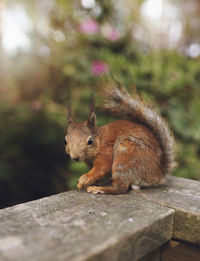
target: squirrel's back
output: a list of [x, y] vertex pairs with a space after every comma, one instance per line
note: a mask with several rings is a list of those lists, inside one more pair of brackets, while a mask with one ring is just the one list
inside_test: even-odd
[[147, 127], [142, 124], [133, 122], [129, 120], [118, 120], [100, 127], [99, 128], [99, 134], [101, 138], [101, 143], [100, 150], [104, 155], [107, 149], [108, 151], [108, 146], [110, 146], [110, 153], [113, 155], [112, 160], [112, 174], [113, 180], [120, 180], [126, 184], [126, 186], [135, 186], [142, 187], [157, 186], [166, 182], [163, 176], [163, 171], [161, 166], [162, 152], [160, 145], [151, 130]]

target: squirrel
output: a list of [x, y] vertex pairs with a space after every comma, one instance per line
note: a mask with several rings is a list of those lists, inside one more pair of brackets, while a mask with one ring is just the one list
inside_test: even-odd
[[[162, 185], [166, 183], [165, 175], [171, 172], [175, 165], [174, 158], [174, 138], [167, 124], [156, 111], [145, 104], [137, 94], [132, 98], [126, 90], [120, 86], [109, 86], [104, 89], [104, 93], [107, 99], [103, 108], [115, 116], [120, 116], [123, 120], [118, 120], [99, 127], [96, 126], [96, 116], [94, 110], [94, 98], [90, 98], [89, 111], [89, 117], [87, 121], [77, 123], [72, 120], [71, 108], [68, 104], [67, 120], [68, 126], [65, 138], [65, 149], [72, 159], [76, 161], [84, 161], [91, 170], [80, 177], [77, 186], [78, 189], [83, 189], [94, 194], [100, 193], [111, 194], [117, 194], [126, 193], [131, 188], [135, 190], [140, 189], [140, 187], [152, 187]], [[108, 186], [94, 186], [97, 181], [103, 179], [110, 171], [112, 174], [112, 185]]]

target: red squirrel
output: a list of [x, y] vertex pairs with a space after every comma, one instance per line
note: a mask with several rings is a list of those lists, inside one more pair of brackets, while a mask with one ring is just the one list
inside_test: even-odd
[[[122, 118], [122, 120], [118, 120], [99, 127], [96, 126], [96, 117], [94, 111], [94, 100], [90, 99], [89, 113], [89, 117], [87, 121], [76, 123], [72, 120], [71, 109], [69, 105], [67, 119], [68, 124], [67, 133], [65, 137], [65, 149], [72, 159], [76, 161], [84, 161], [91, 170], [80, 177], [77, 186], [78, 189], [86, 188], [87, 192], [94, 193], [117, 194], [126, 193], [129, 188], [138, 189], [141, 187], [159, 186], [165, 183], [165, 175], [171, 172], [175, 164], [174, 159], [174, 138], [166, 123], [157, 112], [148, 106], [136, 95], [132, 98], [126, 90], [120, 87], [114, 86], [110, 86], [104, 89], [107, 100], [104, 107], [112, 114]], [[95, 183], [105, 177], [110, 171], [112, 174], [112, 185], [108, 186], [94, 186]]]

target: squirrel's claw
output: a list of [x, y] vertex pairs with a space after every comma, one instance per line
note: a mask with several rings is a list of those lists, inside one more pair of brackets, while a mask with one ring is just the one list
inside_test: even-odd
[[82, 175], [79, 179], [77, 186], [78, 189], [81, 189], [90, 185], [91, 183], [92, 185], [92, 180], [89, 178], [87, 174], [83, 174], [85, 175]]

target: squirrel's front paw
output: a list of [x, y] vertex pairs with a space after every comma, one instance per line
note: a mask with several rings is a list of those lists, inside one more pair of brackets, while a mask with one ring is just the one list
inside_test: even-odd
[[83, 174], [85, 175], [82, 175], [79, 179], [77, 186], [78, 189], [81, 189], [90, 185], [94, 182], [93, 181], [90, 177], [89, 178], [87, 174]]

